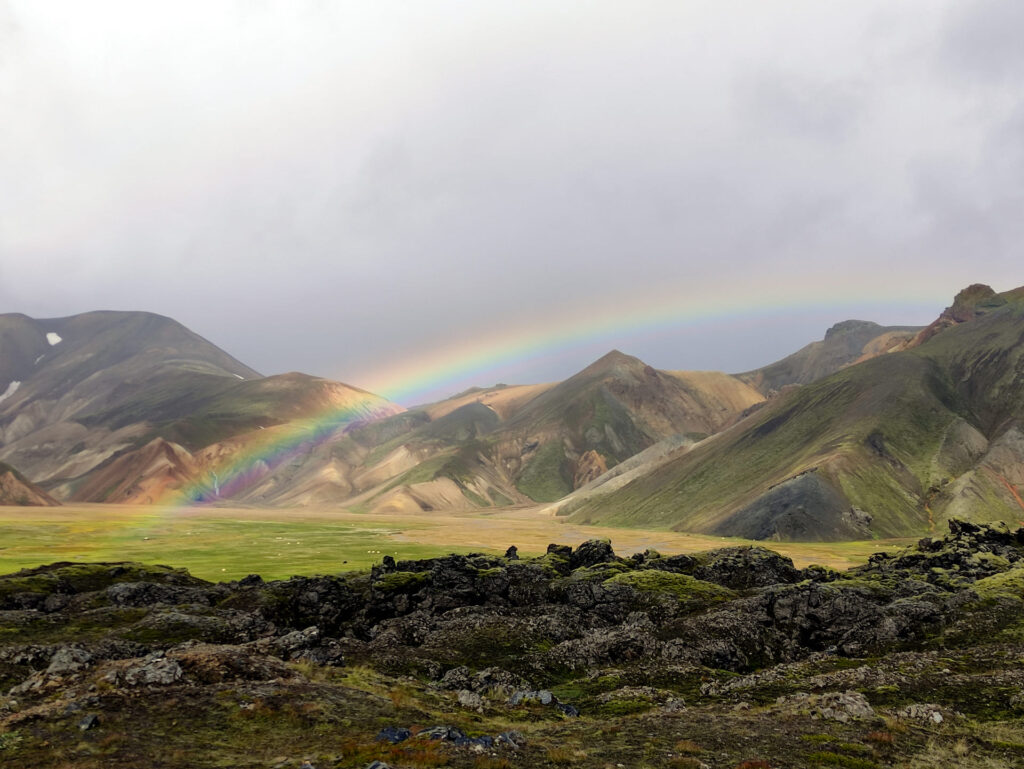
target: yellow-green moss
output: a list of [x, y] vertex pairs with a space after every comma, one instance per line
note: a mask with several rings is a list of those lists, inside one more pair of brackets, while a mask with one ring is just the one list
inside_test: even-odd
[[975, 582], [973, 588], [982, 599], [989, 599], [1008, 597], [1024, 600], [1024, 566], [1018, 566], [1009, 570]]
[[387, 592], [414, 592], [426, 583], [430, 575], [430, 571], [420, 571], [418, 572], [395, 572], [382, 575], [378, 580], [373, 583], [374, 588]]
[[640, 591], [663, 592], [670, 593], [681, 600], [696, 601], [705, 604], [715, 603], [730, 600], [736, 597], [736, 593], [716, 584], [697, 579], [691, 576], [653, 569], [618, 574], [607, 580], [607, 584], [619, 584], [626, 585]]

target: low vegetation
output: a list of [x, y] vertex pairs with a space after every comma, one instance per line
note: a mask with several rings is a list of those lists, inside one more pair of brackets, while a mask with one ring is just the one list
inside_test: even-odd
[[507, 769], [525, 767], [775, 769], [969, 766], [1009, 769], [1024, 761], [1024, 639], [1012, 631], [1024, 621], [1016, 574], [1024, 563], [1024, 531], [954, 522], [948, 536], [875, 557], [850, 571], [796, 567], [789, 559], [762, 547], [730, 546], [692, 555], [663, 555], [651, 549], [623, 559], [606, 540], [590, 540], [575, 548], [552, 544], [543, 556], [476, 554], [399, 560], [381, 555], [371, 569], [269, 582], [255, 576], [217, 584], [177, 568], [129, 563], [58, 563], [0, 577], [0, 764], [47, 769], [117, 767], [248, 767], [266, 769], [363, 769], [377, 760], [395, 768]]
[[[192, 509], [146, 506], [99, 505], [52, 508], [0, 508], [0, 573], [57, 561], [102, 561], [125, 560], [178, 565], [207, 580], [239, 579], [256, 570], [268, 579], [368, 568], [387, 554], [397, 559], [424, 558], [454, 552], [485, 551], [499, 553], [513, 541], [527, 554], [542, 554], [548, 542], [566, 537], [613, 536], [625, 552], [645, 549], [652, 542], [672, 552], [696, 551], [744, 541], [654, 531], [567, 527], [561, 521], [526, 510], [482, 515], [410, 514], [369, 515], [317, 509], [294, 509], [283, 515], [277, 510], [219, 508]], [[815, 562], [843, 568], [864, 562], [873, 551], [894, 547], [896, 543], [848, 542], [841, 543], [783, 544], [777, 546], [799, 564]]]

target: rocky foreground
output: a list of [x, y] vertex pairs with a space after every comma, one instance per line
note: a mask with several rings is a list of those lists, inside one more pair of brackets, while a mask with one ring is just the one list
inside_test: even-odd
[[1024, 767], [1024, 531], [952, 522], [950, 534], [842, 573], [814, 566], [798, 571], [790, 560], [762, 547], [733, 547], [696, 555], [617, 557], [605, 541], [551, 547], [543, 558], [478, 555], [383, 563], [372, 571], [270, 582], [255, 577], [213, 585], [182, 570], [131, 563], [56, 564], [0, 577], [0, 754], [0, 767], [368, 767], [544, 767], [981, 767]]

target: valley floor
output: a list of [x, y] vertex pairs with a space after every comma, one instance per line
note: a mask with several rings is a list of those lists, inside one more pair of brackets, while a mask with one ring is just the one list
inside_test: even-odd
[[[542, 554], [549, 543], [575, 543], [594, 538], [612, 539], [617, 552], [626, 555], [652, 548], [665, 553], [690, 553], [747, 541], [648, 529], [628, 529], [571, 524], [533, 508], [508, 508], [467, 513], [359, 514], [327, 508], [244, 508], [212, 507], [191, 509], [151, 506], [80, 504], [53, 508], [0, 506], [0, 574], [56, 561], [98, 561], [129, 560], [150, 563], [173, 563], [204, 579], [231, 580], [253, 573], [272, 579], [367, 568], [389, 554], [397, 559], [426, 558], [454, 552], [500, 552], [515, 544], [523, 554]], [[904, 547], [910, 540], [816, 543], [769, 543], [773, 549], [791, 558], [799, 568], [814, 563], [842, 570], [864, 562], [871, 553]]]

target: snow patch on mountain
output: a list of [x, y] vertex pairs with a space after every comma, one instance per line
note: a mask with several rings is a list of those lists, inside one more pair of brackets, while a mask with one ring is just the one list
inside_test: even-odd
[[58, 344], [63, 341], [61, 336], [54, 332], [48, 332], [46, 335], [46, 339], [51, 346], [54, 346]]
[[0, 403], [12, 396], [16, 392], [19, 387], [21, 383], [20, 381], [11, 381], [4, 392], [0, 396]]

